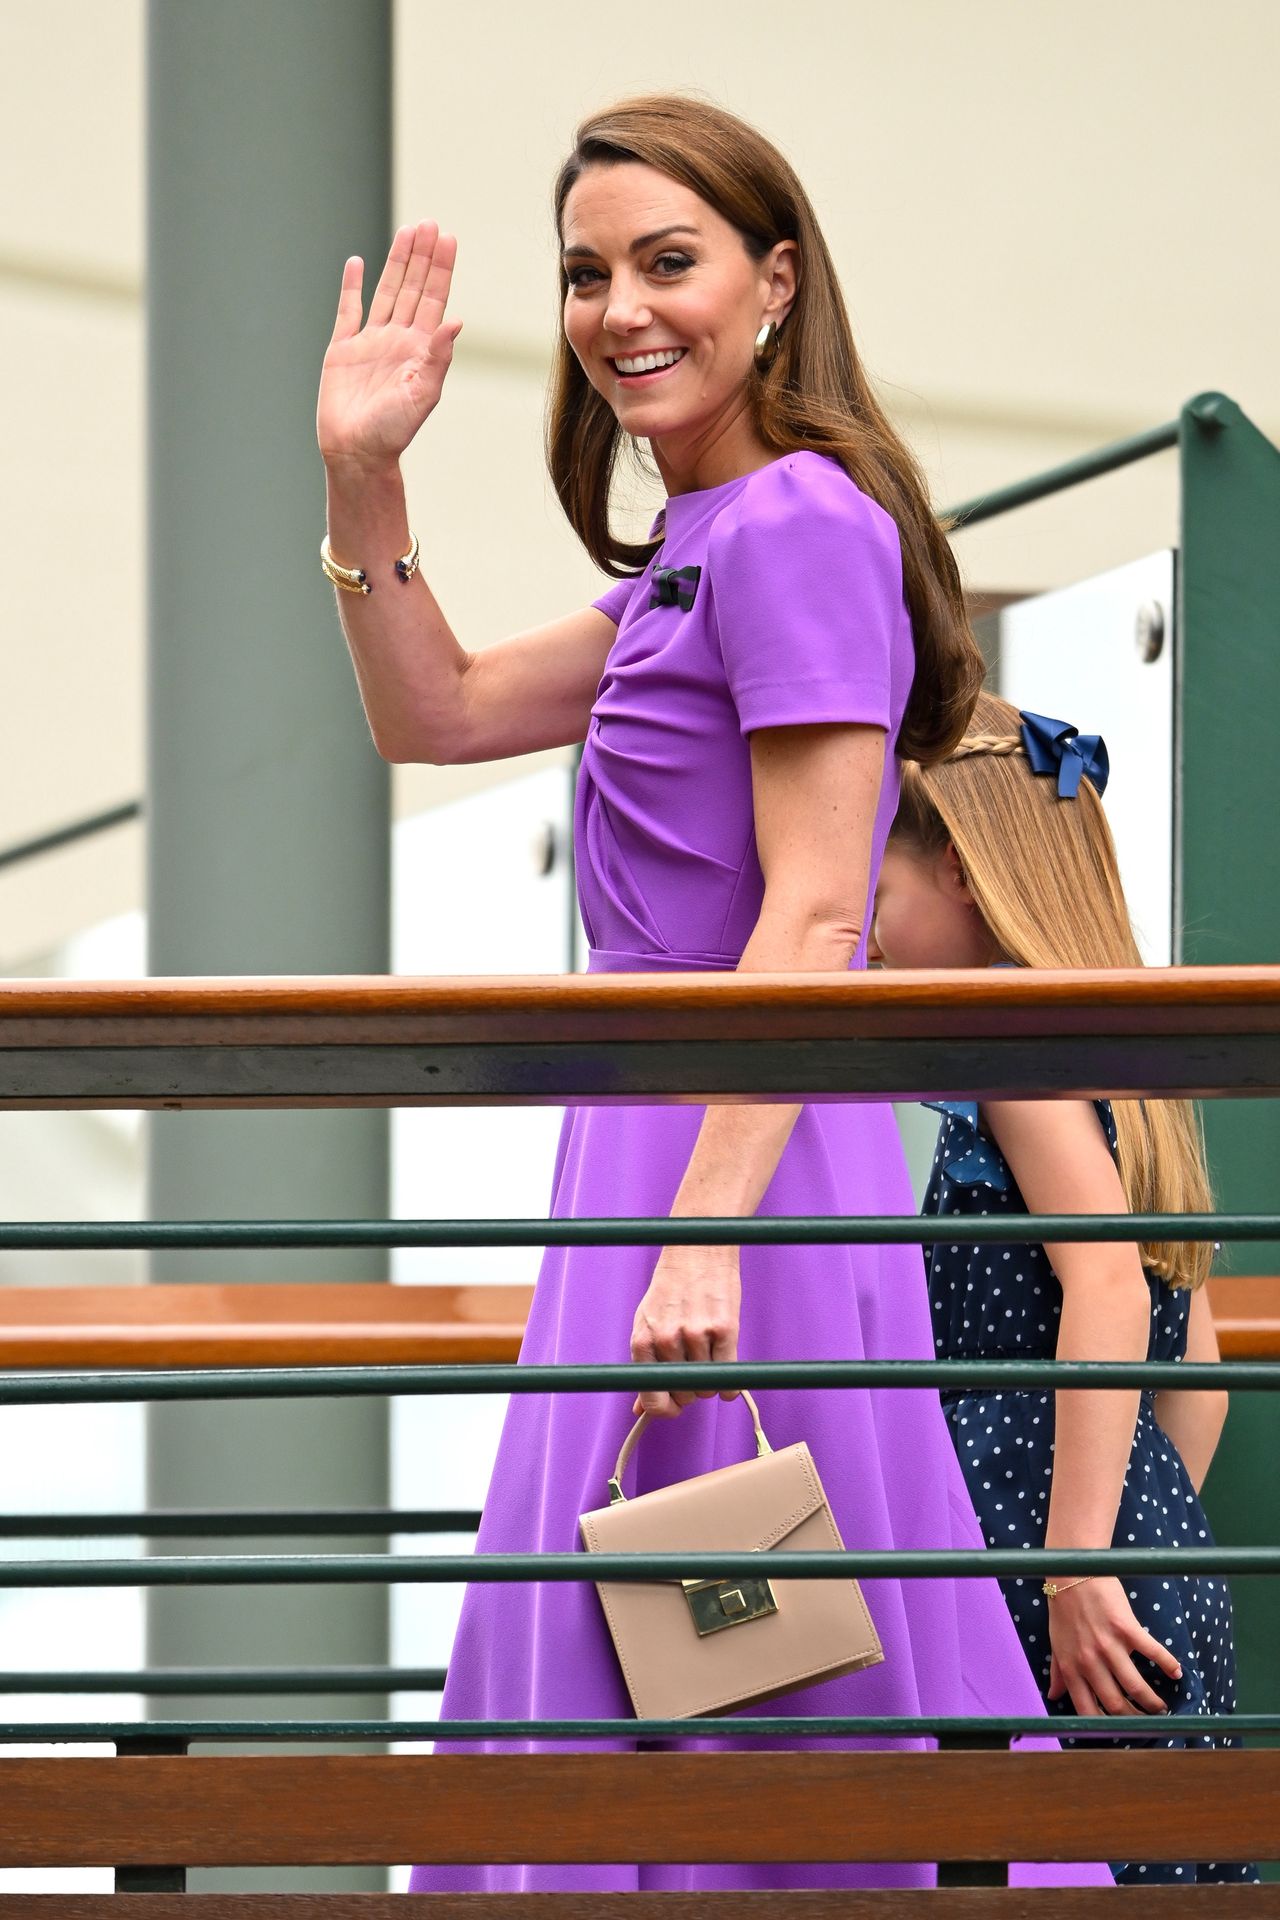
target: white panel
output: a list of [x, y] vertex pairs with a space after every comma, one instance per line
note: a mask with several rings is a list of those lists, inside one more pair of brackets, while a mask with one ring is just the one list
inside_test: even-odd
[[[567, 965], [568, 867], [564, 842], [570, 771], [553, 767], [399, 823], [393, 835], [393, 965], [398, 974], [563, 973]], [[557, 1108], [399, 1110], [392, 1116], [393, 1212], [400, 1217], [546, 1217], [561, 1114]], [[504, 1405], [491, 1398], [403, 1398], [392, 1403], [392, 1500], [399, 1507], [479, 1507], [486, 1493]], [[449, 1653], [462, 1590], [425, 1585], [392, 1588], [392, 1650], [399, 1664], [445, 1664]], [[393, 1257], [393, 1278], [417, 1284], [533, 1282], [542, 1253], [536, 1248], [477, 1252], [401, 1250]], [[466, 1552], [470, 1541], [441, 1535], [398, 1538], [400, 1552]], [[399, 1701], [400, 1714], [427, 1715], [436, 1704], [419, 1696]], [[546, 834], [554, 834], [555, 860], [549, 874], [539, 871]]]
[[[564, 844], [570, 775], [567, 769], [553, 767], [399, 823], [393, 835], [393, 967], [396, 974], [559, 974], [567, 965], [567, 858]], [[393, 1211], [400, 1216], [544, 1215], [560, 1119], [559, 1109], [430, 1109], [399, 1110], [393, 1117]], [[537, 1255], [519, 1250], [486, 1254], [402, 1251], [394, 1261], [395, 1279], [441, 1283], [517, 1282], [532, 1278]], [[539, 871], [547, 835], [554, 836], [554, 862], [549, 873]]]
[[[1142, 954], [1150, 965], [1169, 965], [1172, 957], [1173, 833], [1174, 553], [1165, 550], [1067, 588], [1007, 608], [1000, 620], [1000, 692], [1017, 706], [1071, 722], [1083, 733], [1101, 733], [1109, 749], [1111, 773], [1104, 804], [1117, 845], [1121, 875]], [[1164, 644], [1155, 661], [1144, 661], [1136, 638], [1140, 609], [1158, 605], [1164, 624]]]

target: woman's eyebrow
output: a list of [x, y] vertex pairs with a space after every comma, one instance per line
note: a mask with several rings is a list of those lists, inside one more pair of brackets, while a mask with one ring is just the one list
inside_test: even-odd
[[[662, 240], [677, 234], [685, 234], [699, 238], [699, 229], [683, 224], [677, 224], [639, 236], [631, 242], [628, 251], [633, 255]], [[584, 244], [562, 248], [562, 258], [598, 257], [597, 250]]]

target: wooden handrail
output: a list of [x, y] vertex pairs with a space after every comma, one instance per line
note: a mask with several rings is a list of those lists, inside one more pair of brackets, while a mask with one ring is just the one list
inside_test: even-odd
[[132, 981], [0, 980], [0, 1047], [68, 1044], [84, 1020], [97, 1043], [156, 1044], [158, 1022], [172, 1038], [258, 1039], [259, 1044], [397, 1038], [456, 1043], [538, 1036], [551, 1040], [694, 1037], [711, 1029], [717, 1037], [756, 1038], [761, 1016], [796, 1036], [833, 1037], [848, 1032], [851, 1018], [863, 1034], [944, 1036], [953, 1031], [995, 1035], [1012, 1030], [1030, 1033], [1184, 1032], [1189, 1017], [1197, 1032], [1272, 1032], [1280, 1012], [1280, 965], [1119, 969], [955, 969], [798, 975], [699, 971], [552, 975], [173, 977]]
[[323, 1283], [245, 1284], [194, 1284], [88, 1288], [0, 1288], [0, 1367], [33, 1369], [235, 1367], [505, 1362], [517, 1359], [532, 1292], [522, 1286], [407, 1286]]
[[[1276, 1920], [1280, 1913], [1280, 1886], [1210, 1884], [1197, 1887], [1178, 1884], [1172, 1887], [1060, 1888], [947, 1887], [940, 1889], [791, 1890], [781, 1896], [775, 1891], [480, 1894], [431, 1896], [427, 1914], [441, 1913], [451, 1920], [780, 1920], [898, 1920], [1108, 1920]], [[363, 1893], [221, 1894], [199, 1893], [199, 1920], [403, 1920], [403, 1895]], [[3, 1920], [190, 1920], [190, 1895], [150, 1892], [142, 1894], [21, 1894], [2, 1896]]]
[[1280, 1094], [1280, 967], [1225, 967], [1107, 972], [1000, 970], [783, 976], [710, 973], [430, 979], [387, 977], [0, 983], [0, 1107], [480, 1104], [716, 1097], [875, 1098], [923, 1094]]
[[1221, 1353], [1224, 1359], [1280, 1359], [1280, 1276], [1223, 1275], [1208, 1281], [1208, 1293]]
[[[0, 1288], [0, 1368], [55, 1369], [447, 1364], [512, 1361], [518, 1354], [533, 1291], [525, 1286], [404, 1286], [381, 1283], [239, 1283], [108, 1287]], [[1209, 1295], [1224, 1359], [1280, 1359], [1280, 1277], [1223, 1276], [1209, 1282]]]
[[441, 1863], [665, 1861], [707, 1862], [1153, 1859], [1180, 1858], [1240, 1861], [1275, 1853], [1280, 1749], [1207, 1752], [754, 1752], [397, 1756], [226, 1756], [0, 1759], [0, 1856], [8, 1866], [341, 1865], [416, 1859]]

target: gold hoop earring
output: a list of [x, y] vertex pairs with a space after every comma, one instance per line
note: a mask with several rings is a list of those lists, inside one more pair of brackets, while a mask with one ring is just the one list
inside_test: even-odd
[[776, 359], [779, 345], [779, 330], [777, 324], [771, 320], [762, 326], [756, 336], [753, 356], [755, 365], [760, 372], [767, 373]]

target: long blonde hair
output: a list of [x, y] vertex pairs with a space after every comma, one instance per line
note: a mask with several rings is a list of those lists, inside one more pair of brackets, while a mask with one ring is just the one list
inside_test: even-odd
[[[901, 800], [891, 838], [929, 855], [954, 845], [975, 904], [997, 945], [1011, 961], [1033, 968], [1129, 968], [1142, 966], [1121, 884], [1114, 844], [1098, 793], [1085, 777], [1074, 800], [1059, 800], [1054, 779], [1033, 776], [1020, 739], [1020, 714], [1010, 703], [984, 692], [978, 699], [968, 732], [947, 760], [926, 768], [914, 762], [904, 763]], [[1129, 1206], [1133, 1212], [1201, 1212], [1210, 1209], [1211, 1195], [1198, 1116], [1188, 1100], [1114, 1101], [1119, 1171]], [[1165, 1242], [1141, 1247], [1143, 1262], [1172, 1286], [1194, 1288], [1206, 1278], [1213, 1254], [1209, 1244]]]
[[[766, 447], [779, 454], [806, 449], [831, 457], [896, 523], [901, 541], [904, 593], [911, 616], [916, 668], [899, 739], [899, 751], [927, 764], [947, 754], [962, 735], [983, 677], [984, 661], [971, 630], [956, 562], [916, 460], [887, 417], [858, 358], [835, 267], [811, 204], [793, 168], [766, 138], [739, 118], [701, 99], [663, 94], [624, 100], [583, 120], [554, 187], [554, 211], [561, 241], [568, 194], [586, 169], [638, 160], [690, 189], [737, 229], [750, 256], [758, 261], [783, 239], [796, 241], [801, 271], [794, 305], [779, 333], [777, 357], [767, 373], [752, 370], [748, 392], [757, 430]], [[627, 542], [610, 527], [610, 486], [625, 437], [610, 406], [589, 382], [560, 326], [546, 428], [548, 468], [562, 507], [591, 557], [605, 571], [621, 578], [642, 570], [654, 553], [654, 544]], [[561, 305], [568, 277], [561, 261]]]

